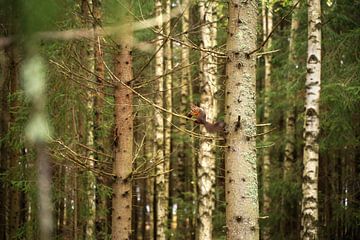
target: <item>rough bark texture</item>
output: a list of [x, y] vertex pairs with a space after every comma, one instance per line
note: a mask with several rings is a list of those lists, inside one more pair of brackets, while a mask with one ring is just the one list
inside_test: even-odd
[[318, 136], [319, 134], [319, 105], [320, 93], [321, 71], [321, 7], [320, 0], [308, 0], [308, 51], [307, 62], [306, 93], [305, 105], [304, 126], [304, 149], [303, 164], [304, 166], [303, 173], [302, 194], [303, 192], [302, 207], [302, 223], [301, 239], [318, 239], [318, 230], [317, 226], [318, 218], [318, 172], [319, 150]]
[[[113, 209], [112, 214], [112, 239], [115, 240], [131, 240], [131, 224], [132, 202], [132, 180], [131, 175], [132, 171], [133, 149], [133, 120], [132, 91], [121, 83], [117, 83], [115, 90], [115, 123], [116, 127], [115, 134], [115, 159], [113, 168], [114, 174], [116, 177], [113, 187], [113, 194], [112, 205]], [[121, 48], [115, 59], [115, 73], [119, 80], [126, 83], [132, 79], [132, 62], [131, 39], [121, 39]]]
[[[198, 239], [201, 240], [212, 239], [212, 234], [213, 226], [212, 222], [213, 212], [215, 205], [215, 197], [214, 188], [216, 179], [215, 176], [215, 147], [212, 139], [200, 139], [200, 146], [197, 173], [198, 195]], [[217, 89], [217, 83], [216, 79], [217, 69], [217, 65], [216, 56], [213, 55], [206, 52], [201, 52], [201, 59], [200, 63], [201, 79], [201, 102], [200, 106], [206, 111], [208, 121], [213, 121], [218, 112], [217, 103], [215, 97]], [[216, 1], [207, 1], [201, 0], [199, 3], [199, 7], [201, 23], [201, 48], [212, 50], [216, 44], [216, 21], [213, 20], [216, 15]], [[211, 136], [202, 125], [201, 130], [201, 135]]]
[[228, 29], [227, 52], [228, 57], [227, 68], [225, 111], [225, 118], [228, 133], [226, 141], [225, 162], [226, 213], [227, 235], [227, 239], [231, 240], [236, 239], [259, 239], [258, 216], [259, 207], [258, 204], [258, 189], [256, 163], [256, 145], [255, 140], [256, 128], [255, 77], [256, 63], [254, 55], [248, 56], [247, 53], [256, 48], [256, 38], [257, 0], [247, 1], [236, 0], [229, 2], [229, 24]]
[[[271, 200], [269, 195], [270, 177], [270, 168], [271, 164], [270, 153], [271, 148], [264, 148], [263, 153], [262, 171], [263, 175], [263, 211], [262, 215], [269, 215], [270, 210], [270, 206]], [[271, 73], [272, 63], [271, 65], [272, 58], [271, 54], [264, 55], [265, 65], [264, 91], [264, 117], [263, 121], [267, 123], [270, 121], [270, 113], [271, 105], [269, 96], [271, 92]], [[269, 0], [262, 0], [262, 7], [263, 29], [263, 42], [267, 38], [273, 27], [272, 4]], [[270, 234], [268, 225], [266, 224], [263, 229], [262, 236], [264, 240], [270, 239]], [[270, 37], [267, 42], [265, 46], [265, 51], [270, 51], [272, 47], [272, 37]], [[270, 134], [264, 134], [263, 140], [265, 145], [270, 145]], [[263, 128], [265, 132], [269, 132], [271, 126], [267, 126]]]
[[[166, 171], [166, 166], [165, 162], [156, 165], [156, 170], [155, 191], [156, 195], [155, 197], [156, 209], [156, 220], [155, 218], [156, 226], [155, 233], [156, 239], [165, 240], [165, 232], [167, 225], [168, 203], [168, 187], [166, 183], [164, 172]], [[164, 78], [162, 77], [164, 73], [164, 55], [162, 47], [163, 42], [162, 38], [159, 34], [157, 37], [156, 48], [157, 52], [155, 58], [155, 74], [158, 78], [156, 92], [155, 103], [159, 106], [164, 106], [163, 95], [164, 88], [163, 86], [164, 82]], [[163, 161], [165, 160], [164, 155], [164, 123], [163, 114], [157, 109], [155, 109], [155, 138], [154, 151], [156, 162]], [[157, 0], [155, 4], [156, 10], [156, 16], [160, 16], [162, 21], [162, 7], [161, 0]], [[161, 32], [161, 25], [159, 25], [157, 29]]]

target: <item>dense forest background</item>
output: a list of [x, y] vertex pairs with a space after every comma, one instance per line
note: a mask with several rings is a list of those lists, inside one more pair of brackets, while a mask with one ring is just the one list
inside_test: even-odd
[[[0, 0], [0, 15], [0, 239], [234, 239], [233, 223], [249, 228], [235, 233], [242, 239], [360, 239], [360, 0], [299, 1], [257, 0], [114, 0], [12, 1]], [[231, 111], [248, 107], [245, 99], [255, 100], [255, 94], [242, 85], [248, 78], [238, 77], [240, 89], [238, 102], [228, 104], [230, 92], [239, 90], [228, 85], [233, 78], [231, 63], [240, 58], [234, 69], [257, 69], [253, 84], [256, 88], [256, 123], [248, 121], [255, 110], [239, 114], [237, 123], [231, 120]], [[246, 133], [241, 139], [256, 145], [239, 145], [240, 152], [230, 149], [232, 123]], [[313, 86], [320, 86], [319, 108], [308, 122], [307, 100], [317, 94], [308, 93]], [[321, 61], [315, 61], [308, 40], [313, 38], [312, 30], [320, 32], [321, 38], [315, 41], [321, 48]], [[196, 105], [201, 107], [216, 133], [210, 133], [205, 124], [199, 124]], [[248, 178], [241, 175], [233, 184], [230, 171], [238, 168], [258, 175]], [[308, 149], [315, 149], [309, 161], [317, 164], [310, 177], [306, 174]], [[313, 62], [321, 68], [321, 88], [320, 78], [309, 84], [314, 72], [310, 67]], [[309, 13], [317, 3], [322, 9], [315, 25]], [[315, 136], [307, 133], [306, 127], [317, 121], [320, 127]], [[234, 187], [239, 190], [234, 199], [240, 205], [234, 205], [229, 195]], [[233, 164], [231, 150], [244, 159]], [[240, 32], [233, 33], [232, 24], [235, 18]], [[244, 37], [235, 46], [231, 38]], [[256, 151], [256, 168], [250, 164]], [[241, 215], [230, 218], [238, 207]], [[215, 129], [224, 122], [228, 128]], [[307, 200], [312, 206], [306, 209]], [[315, 137], [309, 144], [310, 135]], [[243, 193], [249, 189], [249, 196]]]

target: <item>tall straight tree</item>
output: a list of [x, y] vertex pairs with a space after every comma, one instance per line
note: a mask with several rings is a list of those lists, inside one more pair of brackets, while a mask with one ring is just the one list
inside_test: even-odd
[[[7, 106], [3, 109], [9, 111], [7, 112], [4, 111], [6, 121], [6, 125], [3, 126], [7, 128], [6, 130], [8, 131], [14, 126], [16, 119], [14, 112], [11, 111], [12, 108], [15, 109], [17, 105], [17, 101], [14, 99], [11, 101], [9, 101], [11, 95], [15, 95], [18, 90], [19, 84], [19, 74], [18, 61], [15, 47], [11, 47], [6, 51], [5, 66], [4, 70], [5, 78], [5, 84], [7, 96], [6, 101]], [[4, 229], [8, 230], [8, 236], [14, 236], [19, 228], [20, 220], [20, 192], [14, 185], [10, 184], [7, 191], [5, 195], [8, 197], [5, 207], [9, 209], [4, 213], [7, 218], [7, 224]], [[7, 168], [13, 172], [19, 165], [19, 155], [17, 151], [9, 143], [5, 145], [6, 147], [6, 155], [4, 155], [5, 165], [5, 169]]]
[[[290, 90], [293, 86], [295, 84], [294, 71], [290, 71], [288, 75], [288, 82], [286, 91], [286, 98], [289, 103], [289, 105], [285, 112], [285, 148], [283, 166], [283, 178], [284, 182], [289, 182], [294, 183], [296, 178], [295, 178], [293, 170], [296, 159], [295, 157], [296, 131], [296, 123], [295, 104], [295, 100], [293, 95]], [[295, 45], [297, 37], [297, 33], [300, 23], [298, 14], [300, 3], [295, 8], [292, 14], [290, 34], [289, 47], [289, 62], [291, 69], [296, 69], [297, 63], [297, 59]], [[282, 207], [285, 217], [283, 217], [281, 224], [281, 228], [283, 236], [287, 235], [289, 224], [289, 207], [288, 209], [289, 204], [294, 205], [298, 205], [299, 204], [290, 201], [286, 193], [288, 189], [284, 189], [284, 192], [282, 198]]]
[[307, 67], [307, 73], [305, 86], [306, 92], [304, 122], [304, 145], [303, 160], [304, 170], [303, 168], [302, 199], [302, 218], [301, 223], [302, 227], [301, 234], [301, 239], [318, 239], [318, 229], [317, 225], [318, 217], [318, 176], [319, 154], [319, 143], [318, 139], [319, 135], [319, 106], [320, 94], [321, 72], [321, 4], [320, 0], [308, 0], [308, 44]]
[[[199, 240], [212, 239], [212, 234], [213, 226], [212, 222], [213, 212], [215, 205], [215, 196], [214, 187], [216, 179], [215, 176], [215, 147], [212, 138], [201, 138], [200, 143], [198, 166], [197, 170], [198, 196], [199, 201], [198, 204], [198, 236]], [[206, 113], [208, 119], [214, 119], [218, 113], [217, 101], [215, 97], [217, 89], [217, 62], [216, 56], [208, 52], [202, 51], [201, 54], [200, 67], [201, 85], [201, 101], [200, 105]], [[216, 46], [216, 23], [215, 19], [216, 13], [216, 1], [207, 1], [201, 0], [199, 3], [199, 7], [201, 23], [201, 48], [211, 50]], [[201, 127], [201, 132], [203, 136], [212, 137], [206, 130], [205, 127]]]
[[[196, 197], [197, 187], [195, 183], [196, 173], [196, 156], [194, 152], [190, 150], [194, 145], [194, 140], [193, 136], [189, 136], [185, 133], [181, 132], [182, 139], [180, 147], [181, 151], [179, 153], [179, 165], [183, 166], [178, 170], [182, 171], [184, 182], [183, 192], [192, 193], [187, 195], [188, 196], [184, 201], [192, 201]], [[190, 48], [183, 46], [181, 48], [181, 66], [183, 66], [181, 73], [181, 101], [180, 112], [184, 113], [188, 111], [190, 103], [193, 103], [193, 94], [190, 61]], [[191, 0], [183, 0], [182, 3], [183, 8], [182, 25], [182, 34], [181, 38], [183, 43], [189, 45], [189, 27]], [[194, 227], [196, 220], [191, 213], [186, 217], [185, 225], [186, 231], [186, 237], [190, 238], [195, 235], [194, 231]], [[180, 119], [180, 127], [185, 130], [187, 122], [186, 119]], [[190, 142], [186, 140], [190, 138]], [[190, 123], [191, 127], [192, 123]]]
[[[167, 37], [164, 47], [164, 71], [165, 69], [164, 75], [165, 87], [164, 96], [165, 106], [167, 110], [172, 111], [172, 76], [172, 46], [170, 37], [171, 33], [171, 19], [170, 15], [171, 11], [171, 0], [166, 0], [165, 2], [164, 11], [166, 18], [163, 19], [164, 23], [163, 27], [165, 36]], [[164, 174], [165, 186], [166, 195], [169, 200], [173, 198], [169, 198], [170, 194], [169, 190], [170, 180], [169, 174], [165, 173], [170, 169], [171, 153], [171, 143], [172, 113], [165, 113], [164, 134], [164, 143], [165, 147], [164, 152], [164, 164], [165, 170]], [[166, 218], [165, 218], [162, 219], [163, 223]], [[171, 210], [170, 214], [173, 212]]]
[[258, 216], [259, 216], [257, 171], [256, 168], [256, 144], [255, 140], [256, 130], [256, 105], [255, 100], [256, 96], [255, 92], [256, 78], [256, 63], [254, 55], [250, 55], [247, 53], [256, 48], [257, 0], [246, 1], [235, 0], [229, 2], [229, 19], [228, 28], [227, 51], [228, 61], [226, 66], [225, 109], [225, 118], [228, 134], [227, 133], [225, 156], [225, 181], [226, 215], [227, 239], [231, 240], [236, 239], [259, 239]]
[[132, 179], [131, 175], [132, 171], [133, 151], [133, 115], [132, 92], [126, 84], [133, 79], [132, 68], [132, 52], [131, 48], [132, 44], [132, 32], [128, 29], [119, 40], [120, 48], [115, 57], [115, 74], [117, 78], [117, 82], [115, 88], [115, 157], [113, 169], [113, 172], [115, 176], [115, 181], [113, 185], [112, 214], [112, 239], [116, 240], [123, 239], [130, 240], [132, 232], [131, 227], [132, 199]]
[[[266, 147], [263, 151], [262, 167], [263, 179], [263, 206], [262, 210], [264, 215], [268, 215], [270, 211], [270, 204], [271, 200], [269, 195], [270, 175], [270, 168], [271, 164], [270, 153], [270, 148]], [[269, 123], [271, 105], [270, 102], [271, 82], [272, 58], [271, 54], [264, 54], [265, 66], [264, 89], [264, 121]], [[269, 40], [266, 42], [265, 49], [267, 51], [271, 50], [272, 44], [272, 37], [267, 38], [273, 27], [272, 3], [268, 0], [262, 0], [262, 8], [263, 30], [263, 41]], [[262, 235], [264, 240], [270, 239], [270, 234], [268, 225], [264, 226]], [[265, 134], [263, 138], [264, 144], [269, 145], [269, 134]], [[269, 125], [263, 128], [265, 132], [269, 132]]]
[[[94, 55], [94, 66], [95, 73], [96, 83], [96, 94], [94, 97], [94, 146], [96, 150], [95, 154], [96, 164], [96, 168], [102, 170], [106, 167], [101, 158], [101, 155], [104, 151], [105, 146], [105, 142], [102, 131], [104, 123], [104, 92], [104, 79], [105, 75], [104, 56], [103, 44], [102, 37], [96, 36], [93, 43]], [[103, 238], [107, 233], [107, 226], [106, 222], [107, 220], [106, 216], [108, 212], [106, 209], [107, 199], [102, 192], [104, 191], [102, 186], [99, 183], [96, 187], [97, 191], [96, 194], [96, 225], [97, 227], [96, 238]], [[102, 17], [101, 0], [92, 0], [93, 29], [102, 25]]]
[[[156, 239], [165, 240], [165, 231], [167, 226], [168, 202], [168, 183], [165, 178], [166, 177], [163, 173], [166, 171], [166, 167], [164, 151], [164, 121], [163, 114], [157, 109], [155, 109], [155, 133], [154, 156], [157, 163], [156, 168], [155, 191], [156, 195], [154, 201], [156, 205], [155, 214], [155, 225], [154, 238]], [[155, 103], [159, 106], [164, 106], [163, 94], [164, 90], [164, 60], [163, 39], [160, 33], [157, 37], [156, 45], [155, 68], [155, 74], [158, 79], [157, 80]], [[156, 15], [159, 19], [159, 24], [157, 27], [157, 31], [162, 32], [162, 25], [163, 21], [162, 14], [162, 4], [161, 0], [157, 0], [155, 3], [155, 9]]]
[[[95, 158], [93, 148], [94, 150], [94, 95], [92, 90], [93, 86], [91, 82], [96, 82], [92, 74], [95, 70], [94, 53], [94, 47], [92, 41], [86, 43], [83, 50], [82, 57], [85, 62], [84, 64], [89, 72], [88, 77], [94, 81], [89, 81], [89, 87], [87, 91], [86, 98], [87, 103], [86, 134], [86, 145], [88, 149], [86, 154], [88, 159], [86, 164], [89, 169], [94, 169]], [[92, 171], [86, 172], [86, 182], [87, 206], [86, 229], [86, 239], [93, 239], [95, 232], [96, 204], [96, 197], [95, 193], [96, 179], [94, 174]], [[93, 23], [92, 18], [92, 0], [82, 0], [81, 4], [82, 14], [84, 25], [88, 27], [92, 27]]]

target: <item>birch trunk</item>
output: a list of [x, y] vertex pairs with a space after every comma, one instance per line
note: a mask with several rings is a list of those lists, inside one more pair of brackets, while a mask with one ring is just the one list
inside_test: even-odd
[[[165, 175], [163, 174], [166, 170], [166, 166], [165, 162], [164, 162], [157, 165], [156, 168], [155, 190], [156, 195], [154, 200], [156, 204], [156, 209], [155, 216], [156, 227], [154, 235], [156, 236], [156, 239], [165, 240], [165, 232], [167, 224], [168, 204], [168, 189], [166, 184]], [[157, 93], [155, 99], [155, 103], [159, 106], [164, 106], [163, 96], [164, 88], [164, 77], [163, 79], [164, 71], [164, 61], [163, 38], [158, 34], [156, 44], [156, 48], [157, 52], [155, 58], [155, 74], [158, 79], [156, 90]], [[164, 149], [164, 121], [163, 114], [157, 109], [155, 109], [155, 136], [154, 153], [156, 161], [157, 162], [165, 160]], [[162, 16], [162, 5], [161, 0], [157, 0], [155, 3], [156, 16], [160, 17], [160, 23], [157, 29], [160, 33], [161, 29], [161, 25], [163, 21]]]
[[[287, 93], [287, 98], [290, 102], [290, 109], [285, 113], [286, 117], [286, 140], [284, 162], [284, 180], [288, 179], [289, 175], [291, 173], [294, 161], [295, 161], [295, 133], [296, 119], [294, 106], [295, 100], [292, 95], [292, 94], [289, 90]], [[289, 47], [289, 63], [292, 68], [297, 68], [297, 57], [295, 51], [296, 33], [298, 29], [300, 24], [298, 16], [297, 16], [299, 9], [300, 3], [294, 9], [292, 16], [291, 25], [291, 29]], [[288, 76], [289, 84], [287, 88], [291, 88], [293, 84], [295, 84], [293, 76], [290, 73]]]
[[[131, 226], [132, 200], [132, 182], [131, 175], [132, 171], [133, 149], [133, 118], [132, 91], [121, 83], [117, 83], [115, 90], [115, 122], [116, 126], [115, 137], [115, 157], [113, 169], [116, 179], [113, 185], [112, 214], [112, 240], [130, 240], [132, 235]], [[120, 40], [121, 48], [115, 58], [115, 73], [118, 79], [124, 83], [131, 81], [132, 77], [132, 68], [131, 33], [123, 34], [129, 36]]]
[[[198, 236], [199, 240], [212, 239], [212, 234], [213, 226], [212, 222], [213, 212], [215, 205], [215, 197], [214, 188], [216, 179], [215, 176], [215, 147], [212, 139], [200, 139], [200, 146], [197, 172], [198, 194]], [[217, 75], [217, 64], [215, 56], [206, 52], [201, 52], [201, 59], [200, 63], [201, 79], [201, 102], [200, 107], [203, 108], [207, 115], [207, 119], [210, 121], [214, 120], [218, 112], [217, 103], [215, 98], [215, 94], [217, 90], [216, 73]], [[207, 1], [201, 0], [199, 3], [199, 7], [201, 23], [201, 48], [212, 50], [216, 44], [216, 23], [212, 17], [216, 15], [216, 1]], [[201, 127], [201, 133], [202, 135], [211, 137], [211, 134], [207, 133], [205, 127]]]
[[[165, 102], [165, 106], [167, 110], [172, 111], [172, 73], [171, 75], [172, 67], [172, 52], [171, 39], [167, 39], [165, 43], [164, 50], [165, 78], [165, 89], [164, 94]], [[164, 133], [165, 142], [164, 157], [165, 157], [164, 162], [164, 172], [168, 172], [170, 168], [171, 154], [171, 140], [172, 114], [166, 112], [165, 116]], [[171, 20], [170, 16], [171, 10], [171, 0], [165, 0], [164, 14], [169, 18], [164, 19], [164, 34], [170, 38], [171, 32]], [[168, 173], [164, 173], [164, 184], [165, 186], [164, 191], [165, 191], [164, 195], [167, 199], [168, 203], [172, 210], [172, 201], [170, 197], [170, 193], [169, 189], [170, 183], [170, 178]], [[162, 221], [166, 221], [167, 218], [163, 218]], [[170, 214], [173, 212], [171, 210]]]
[[258, 216], [259, 207], [258, 202], [258, 189], [256, 163], [256, 143], [254, 137], [256, 133], [256, 105], [255, 101], [256, 95], [255, 91], [256, 79], [256, 63], [254, 54], [249, 56], [246, 54], [256, 48], [257, 1], [247, 1], [235, 0], [229, 2], [229, 19], [227, 49], [228, 60], [226, 69], [227, 71], [225, 109], [225, 114], [228, 134], [226, 142], [227, 146], [225, 153], [226, 209], [227, 239], [231, 240], [236, 239], [259, 239]]
[[[292, 93], [290, 91], [295, 83], [295, 80], [293, 76], [294, 71], [290, 71], [290, 73], [288, 76], [287, 93], [286, 98], [289, 102], [289, 106], [285, 113], [285, 147], [283, 167], [283, 181], [286, 182], [294, 183], [294, 177], [293, 166], [296, 160], [295, 157], [295, 145], [296, 123], [295, 104], [295, 100]], [[295, 43], [297, 36], [297, 32], [300, 24], [298, 14], [300, 3], [294, 9], [292, 16], [290, 33], [289, 52], [289, 64], [291, 68], [296, 69], [297, 67], [297, 59], [295, 47]], [[286, 193], [288, 189], [284, 189], [284, 192], [282, 198], [282, 209], [284, 214], [289, 213], [289, 204], [294, 204], [287, 200]], [[289, 217], [283, 217], [281, 225], [281, 229], [283, 236], [287, 236], [289, 232]], [[295, 205], [299, 205], [296, 202]], [[294, 210], [297, 211], [298, 209]]]
[[[93, 86], [92, 83], [89, 83], [89, 89], [86, 93], [87, 97], [86, 98], [87, 103], [86, 105], [87, 109], [86, 126], [86, 145], [88, 149], [86, 153], [87, 157], [86, 165], [89, 169], [93, 169], [95, 160], [94, 152], [89, 149], [94, 149], [94, 117], [93, 119], [94, 111], [94, 95], [92, 90]], [[95, 237], [94, 233], [95, 229], [96, 207], [96, 203], [95, 198], [96, 179], [92, 171], [86, 171], [86, 184], [87, 206], [86, 229], [86, 239], [94, 239]], [[95, 69], [94, 58], [94, 47], [92, 42], [90, 42], [85, 44], [83, 51], [84, 64], [87, 68], [89, 72], [93, 73]], [[82, 14], [83, 20], [85, 26], [92, 26], [92, 17], [91, 12], [92, 4], [92, 0], [82, 0], [81, 5]], [[88, 74], [88, 78], [92, 79], [95, 83], [94, 75]]]
[[[146, 220], [145, 224], [146, 224], [145, 228], [146, 230], [144, 235], [144, 240], [149, 240], [154, 239], [154, 193], [155, 195], [154, 188], [154, 178], [147, 178], [146, 181], [146, 203], [145, 208], [149, 210], [146, 214]], [[145, 156], [147, 161], [149, 162], [147, 164], [149, 168], [153, 163], [154, 165], [153, 154], [153, 140], [154, 136], [153, 132], [154, 130], [153, 126], [150, 125], [147, 130], [147, 134], [145, 142]], [[154, 171], [152, 171], [151, 174], [154, 174]], [[151, 111], [150, 116], [153, 115]]]
[[[271, 164], [270, 153], [270, 148], [264, 148], [263, 153], [262, 171], [263, 173], [263, 215], [269, 215], [270, 210], [270, 206], [271, 200], [269, 195], [270, 175], [270, 168]], [[265, 65], [264, 91], [264, 122], [270, 122], [270, 111], [271, 105], [269, 96], [271, 92], [271, 67], [272, 56], [273, 55], [269, 54], [264, 55]], [[273, 27], [272, 4], [269, 0], [262, 0], [262, 7], [263, 29], [263, 40], [264, 42]], [[263, 239], [266, 240], [270, 239], [270, 234], [268, 224], [266, 224], [263, 229]], [[270, 37], [267, 42], [265, 46], [265, 51], [270, 51], [272, 47], [272, 38]], [[269, 145], [270, 140], [269, 138], [270, 134], [264, 134], [263, 140], [265, 145]], [[264, 129], [265, 132], [269, 132], [270, 128], [268, 125]]]
[[319, 104], [320, 94], [321, 72], [321, 5], [320, 0], [308, 0], [308, 51], [307, 62], [306, 93], [305, 105], [304, 126], [304, 150], [303, 163], [304, 167], [303, 172], [303, 176], [302, 191], [303, 195], [302, 202], [302, 216], [301, 225], [302, 223], [301, 239], [318, 239], [318, 229], [317, 225], [318, 219], [318, 173], [319, 151], [319, 144], [318, 140], [319, 134]]

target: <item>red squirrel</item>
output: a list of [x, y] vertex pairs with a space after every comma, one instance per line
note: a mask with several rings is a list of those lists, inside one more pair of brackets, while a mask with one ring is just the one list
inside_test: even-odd
[[192, 117], [193, 116], [196, 118], [195, 123], [204, 125], [204, 126], [207, 131], [207, 132], [212, 133], [218, 132], [219, 133], [224, 133], [225, 129], [225, 123], [222, 121], [218, 121], [214, 123], [207, 122], [206, 118], [206, 114], [204, 110], [197, 106], [193, 105], [192, 104], [190, 114], [189, 112], [188, 117]]

